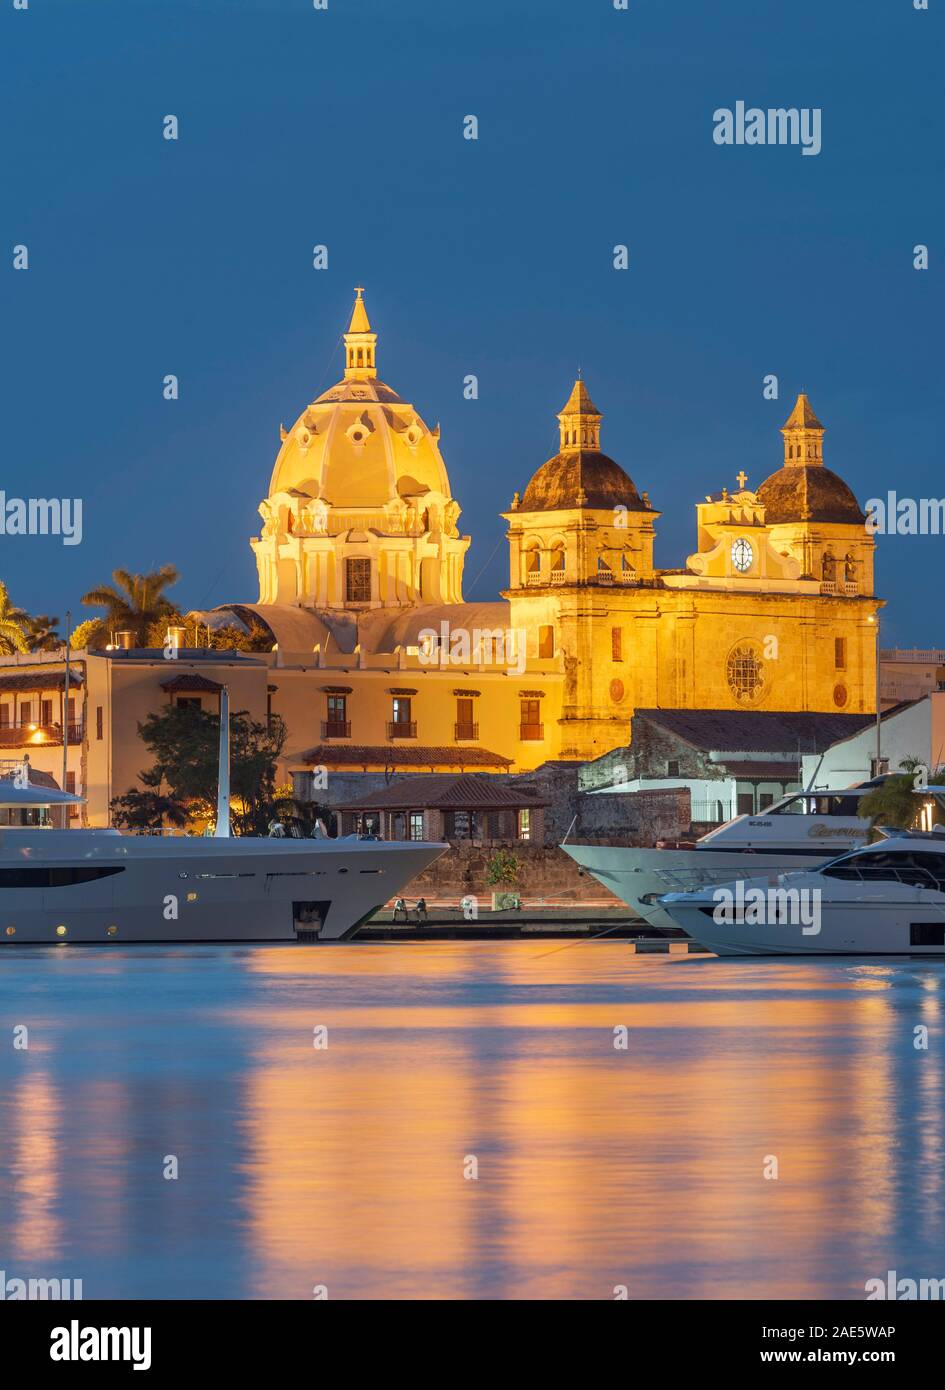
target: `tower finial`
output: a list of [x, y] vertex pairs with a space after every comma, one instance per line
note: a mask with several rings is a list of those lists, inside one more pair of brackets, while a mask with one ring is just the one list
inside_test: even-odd
[[815, 466], [823, 464], [823, 444], [824, 428], [814, 412], [806, 393], [802, 391], [798, 394], [794, 407], [781, 430], [784, 440], [784, 466]]
[[372, 332], [363, 297], [364, 286], [354, 286], [356, 295], [347, 332], [344, 336], [346, 354], [345, 379], [365, 380], [372, 379], [376, 376], [376, 365], [375, 356], [377, 335]]
[[590, 398], [579, 369], [579, 373], [567, 401], [558, 416], [560, 428], [560, 448], [562, 452], [569, 450], [584, 450], [598, 451], [601, 414]]

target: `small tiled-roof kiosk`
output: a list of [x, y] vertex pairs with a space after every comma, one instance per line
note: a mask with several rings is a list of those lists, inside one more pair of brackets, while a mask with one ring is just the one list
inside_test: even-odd
[[454, 841], [543, 843], [544, 808], [551, 803], [494, 777], [470, 774], [437, 774], [397, 779], [390, 785], [337, 808], [341, 820], [340, 834], [372, 830], [388, 840]]

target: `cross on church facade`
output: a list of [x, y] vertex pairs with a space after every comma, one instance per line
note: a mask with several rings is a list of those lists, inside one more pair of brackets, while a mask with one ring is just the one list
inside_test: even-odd
[[747, 476], [743, 470], [736, 476], [736, 480], [743, 490], [747, 481]]

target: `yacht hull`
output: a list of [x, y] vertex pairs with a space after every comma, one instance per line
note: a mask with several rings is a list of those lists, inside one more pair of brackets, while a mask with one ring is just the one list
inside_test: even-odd
[[[711, 892], [666, 895], [662, 904], [673, 922], [718, 956], [897, 956], [945, 959], [945, 894], [896, 884], [883, 884], [884, 891], [865, 889], [845, 897], [823, 895], [803, 926], [800, 921], [785, 923], [774, 920], [776, 913], [768, 912], [769, 921], [720, 920], [718, 904], [713, 903]], [[781, 881], [790, 888], [822, 891], [825, 880], [811, 875], [791, 874]], [[757, 879], [744, 885], [745, 889], [766, 887], [766, 880]], [[736, 919], [747, 914], [737, 911], [732, 914]]]
[[302, 840], [243, 837], [228, 839], [120, 835], [97, 831], [11, 830], [0, 833], [0, 945], [80, 943], [265, 942], [298, 940], [339, 941], [348, 938], [361, 923], [445, 851], [445, 844], [344, 840]]
[[839, 851], [832, 848], [828, 855], [821, 848], [808, 855], [792, 853], [789, 858], [783, 849], [763, 851], [680, 850], [573, 844], [564, 844], [560, 847], [581, 867], [652, 926], [665, 930], [678, 925], [657, 899], [674, 890], [689, 891], [711, 884], [721, 884], [769, 872], [777, 874], [789, 866], [793, 869], [817, 868]]

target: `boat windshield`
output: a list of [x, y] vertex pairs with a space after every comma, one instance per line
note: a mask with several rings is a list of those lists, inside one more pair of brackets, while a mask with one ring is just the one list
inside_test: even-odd
[[792, 815], [826, 817], [858, 817], [860, 796], [849, 792], [828, 793], [819, 792], [796, 794], [768, 808], [764, 814], [769, 815]]
[[904, 851], [878, 850], [871, 847], [839, 857], [821, 868], [820, 873], [828, 878], [877, 882], [899, 882], [922, 888], [945, 891], [945, 854], [920, 850]]

